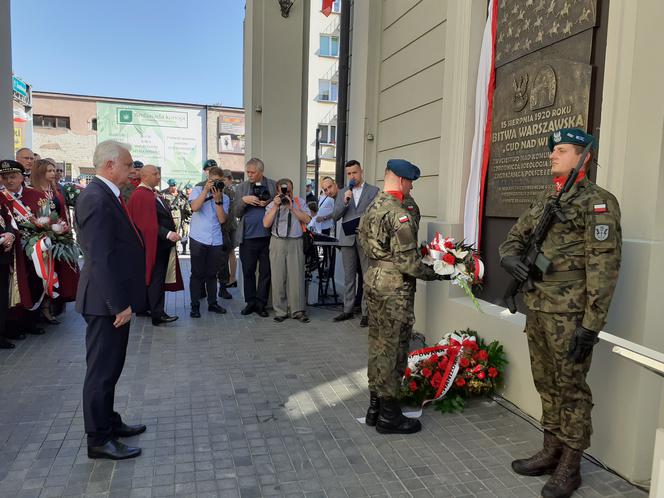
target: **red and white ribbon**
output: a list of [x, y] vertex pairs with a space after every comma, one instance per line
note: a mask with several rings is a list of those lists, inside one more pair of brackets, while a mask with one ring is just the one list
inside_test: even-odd
[[[37, 275], [42, 279], [44, 287], [44, 293], [42, 297], [47, 296], [51, 298], [56, 298], [60, 295], [54, 290], [59, 288], [59, 283], [57, 274], [55, 271], [55, 262], [51, 252], [52, 243], [49, 237], [42, 237], [36, 243], [33, 249], [31, 258]], [[41, 302], [41, 297], [39, 301]]]

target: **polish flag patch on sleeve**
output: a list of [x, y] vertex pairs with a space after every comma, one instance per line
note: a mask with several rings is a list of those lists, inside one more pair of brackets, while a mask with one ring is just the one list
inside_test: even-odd
[[405, 223], [409, 221], [409, 220], [408, 216], [404, 215], [398, 218], [398, 219], [400, 223]]
[[599, 204], [595, 204], [593, 210], [594, 213], [603, 213], [607, 212], [607, 208], [606, 203], [603, 203]]

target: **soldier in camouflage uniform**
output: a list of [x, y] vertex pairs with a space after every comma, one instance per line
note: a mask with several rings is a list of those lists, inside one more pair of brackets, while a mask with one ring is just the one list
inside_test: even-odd
[[162, 191], [163, 196], [168, 202], [170, 206], [171, 212], [176, 228], [176, 233], [181, 234], [183, 222], [183, 216], [188, 213], [191, 217], [191, 210], [188, 199], [183, 193], [178, 190], [176, 180], [171, 178], [167, 182], [168, 188]]
[[369, 331], [368, 336], [368, 368], [370, 403], [366, 418], [367, 425], [375, 425], [378, 432], [407, 434], [419, 431], [422, 427], [419, 420], [406, 418], [402, 413], [397, 400], [406, 366], [409, 342], [414, 321], [414, 298], [417, 278], [428, 280], [445, 279], [435, 273], [431, 267], [422, 263], [418, 246], [419, 210], [409, 193], [420, 172], [416, 166], [404, 160], [389, 160], [385, 174], [384, 191], [378, 194], [361, 219], [358, 232], [358, 242], [369, 259], [369, 267], [364, 278], [364, 290], [368, 308]]
[[[545, 498], [570, 496], [581, 485], [580, 462], [583, 451], [590, 446], [592, 397], [585, 378], [591, 364], [591, 354], [599, 332], [605, 324], [610, 302], [617, 282], [621, 256], [620, 208], [615, 196], [585, 178], [585, 169], [590, 160], [589, 154], [576, 184], [561, 199], [562, 213], [567, 221], [554, 223], [541, 247], [543, 253], [552, 263], [552, 270], [535, 283], [534, 289], [524, 294], [524, 301], [528, 309], [525, 331], [528, 337], [533, 378], [542, 402], [542, 424], [545, 431], [543, 449], [531, 458], [513, 461], [511, 466], [519, 474], [532, 476], [554, 473], [541, 492]], [[551, 135], [549, 144], [554, 186], [535, 201], [517, 221], [500, 248], [501, 264], [518, 282], [527, 279], [527, 268], [520, 260], [546, 203], [554, 197], [580, 159], [584, 146], [595, 141], [593, 137], [579, 129], [562, 129]]]
[[189, 230], [192, 213], [191, 207], [188, 199], [192, 191], [193, 187], [190, 183], [187, 183], [184, 188], [183, 200], [184, 200], [181, 211], [182, 216], [181, 219], [181, 223], [179, 233], [181, 237], [182, 254], [187, 254], [187, 246], [189, 239]]

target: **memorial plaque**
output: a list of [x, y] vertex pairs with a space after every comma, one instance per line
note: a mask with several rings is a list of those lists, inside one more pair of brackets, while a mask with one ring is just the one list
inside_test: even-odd
[[548, 58], [540, 61], [534, 54], [502, 68], [496, 74], [489, 169], [488, 168], [485, 216], [502, 217], [518, 217], [528, 206], [551, 182], [549, 155], [547, 140], [549, 135], [560, 128], [575, 127], [586, 129], [587, 125], [592, 67], [587, 64], [567, 60]]
[[496, 47], [496, 68], [518, 58], [581, 32], [593, 27], [596, 23], [596, 0], [501, 0], [499, 5]]

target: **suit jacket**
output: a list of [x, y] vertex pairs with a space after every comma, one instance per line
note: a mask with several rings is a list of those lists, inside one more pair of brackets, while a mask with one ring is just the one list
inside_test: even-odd
[[[335, 221], [341, 219], [342, 223], [352, 220], [361, 216], [379, 192], [379, 188], [365, 182], [358, 204], [356, 205], [353, 197], [347, 205], [344, 204], [345, 193], [350, 189], [346, 187], [340, 190], [335, 200], [333, 215]], [[353, 246], [356, 241], [356, 234], [346, 235], [341, 225], [338, 223], [336, 235], [339, 242], [339, 246]]]
[[[249, 195], [253, 195], [252, 190], [252, 183], [247, 180], [237, 185], [234, 202], [233, 209], [235, 215], [238, 220], [236, 235], [238, 245], [243, 242], [244, 230], [244, 216], [246, 208], [246, 204], [242, 201], [242, 197]], [[270, 193], [270, 201], [276, 196], [277, 190], [276, 181], [264, 177], [261, 183], [267, 187]]]
[[134, 312], [146, 310], [145, 259], [142, 241], [118, 199], [107, 185], [95, 177], [78, 197], [75, 209], [75, 218], [78, 229], [78, 240], [83, 253], [84, 263], [79, 282], [75, 309], [83, 315], [114, 316], [130, 306]]

